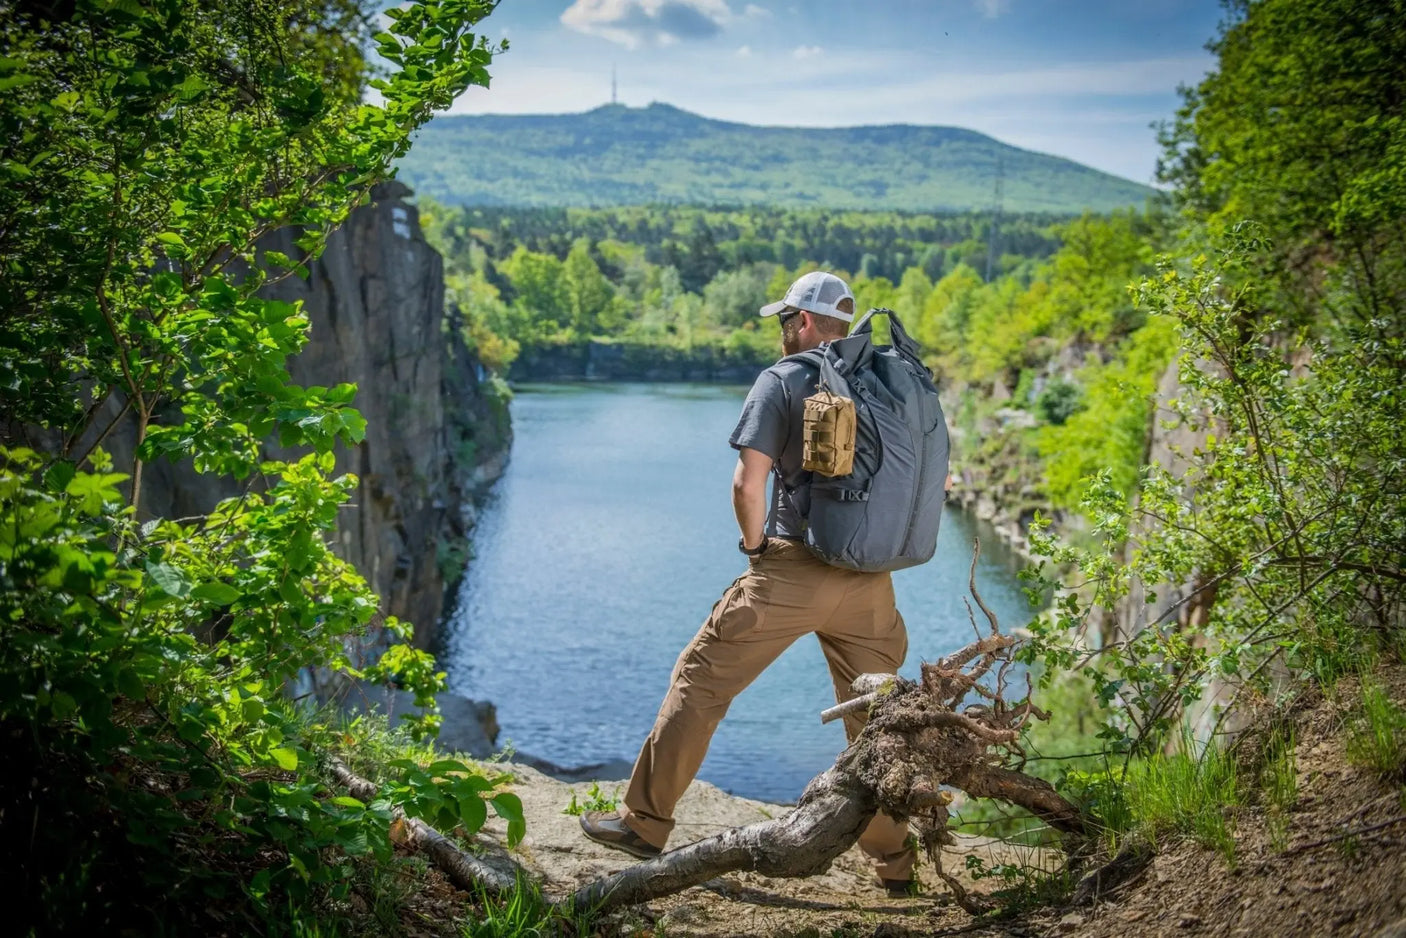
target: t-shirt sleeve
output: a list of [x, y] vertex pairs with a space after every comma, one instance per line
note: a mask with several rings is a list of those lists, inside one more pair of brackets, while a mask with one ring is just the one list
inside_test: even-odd
[[771, 370], [762, 373], [752, 387], [744, 403], [739, 420], [728, 442], [736, 449], [749, 448], [757, 450], [774, 459], [780, 458], [788, 439], [790, 422], [788, 418], [784, 388], [779, 378]]

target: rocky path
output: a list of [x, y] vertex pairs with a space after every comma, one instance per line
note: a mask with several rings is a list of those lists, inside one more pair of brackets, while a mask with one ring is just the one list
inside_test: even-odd
[[[889, 899], [857, 846], [841, 856], [825, 875], [782, 881], [748, 873], [732, 873], [653, 904], [618, 922], [619, 934], [666, 934], [670, 936], [817, 935], [927, 934], [970, 924], [971, 918], [951, 905], [940, 884], [930, 885], [927, 894], [913, 899]], [[563, 783], [528, 766], [508, 766], [516, 780], [511, 787], [523, 800], [529, 833], [513, 854], [514, 859], [542, 882], [548, 895], [560, 896], [593, 879], [631, 865], [633, 858], [590, 841], [581, 834], [578, 818], [565, 813], [574, 793], [578, 803], [585, 800], [592, 783]], [[777, 817], [791, 808], [729, 795], [709, 783], [694, 782], [679, 805], [673, 844], [680, 845], [726, 829]], [[948, 850], [944, 864], [964, 878], [965, 855], [976, 854], [988, 862], [1039, 862], [1040, 856], [1018, 856], [1009, 845], [983, 838], [960, 836], [958, 846]], [[478, 841], [488, 850], [501, 850], [506, 825], [494, 818], [481, 833]], [[610, 797], [623, 790], [623, 782], [599, 781], [600, 795]]]

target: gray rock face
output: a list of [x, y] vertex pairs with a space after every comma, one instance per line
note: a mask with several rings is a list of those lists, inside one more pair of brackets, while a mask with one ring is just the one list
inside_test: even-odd
[[[478, 759], [490, 758], [495, 752], [498, 730], [495, 707], [492, 703], [475, 701], [450, 692], [441, 692], [435, 696], [442, 720], [441, 728], [436, 738], [436, 748], [448, 754], [462, 754]], [[373, 712], [384, 715], [392, 727], [399, 725], [407, 715], [419, 715], [422, 711], [415, 706], [413, 693], [364, 682], [356, 682], [343, 689], [340, 701], [342, 708], [349, 714]]]
[[[354, 383], [359, 388], [354, 403], [367, 420], [366, 439], [355, 447], [337, 446], [337, 473], [355, 472], [360, 483], [341, 516], [334, 549], [364, 575], [382, 599], [381, 611], [414, 624], [416, 645], [429, 648], [435, 640], [447, 588], [463, 571], [474, 496], [501, 475], [511, 437], [506, 405], [490, 393], [484, 370], [445, 308], [441, 257], [424, 239], [408, 187], [394, 182], [377, 187], [370, 203], [356, 210], [342, 228], [333, 233], [322, 256], [310, 265], [307, 281], [291, 276], [265, 290], [270, 297], [302, 303], [310, 321], [310, 342], [288, 365], [293, 380], [303, 386]], [[197, 474], [188, 463], [175, 465], [162, 460], [144, 468], [142, 517], [181, 517], [206, 513], [217, 501], [240, 491], [234, 480]], [[135, 431], [131, 424], [106, 440], [118, 465], [130, 465]], [[263, 246], [297, 258], [293, 231], [273, 234]], [[299, 454], [269, 445], [269, 456], [290, 459]], [[112, 400], [107, 407], [115, 415], [121, 403]]]
[[[355, 448], [337, 447], [337, 471], [356, 473], [361, 483], [339, 525], [337, 551], [357, 567], [381, 596], [383, 611], [415, 624], [416, 645], [429, 647], [443, 613], [446, 576], [457, 580], [473, 495], [500, 475], [510, 435], [504, 406], [486, 393], [483, 369], [445, 313], [442, 260], [423, 238], [416, 208], [404, 201], [411, 190], [395, 181], [376, 188], [371, 204], [358, 209], [330, 241], [306, 281], [289, 277], [268, 291], [279, 299], [301, 300], [311, 323], [310, 342], [289, 367], [294, 381], [304, 385], [357, 384], [355, 405], [367, 420], [367, 438]], [[297, 257], [292, 232], [279, 232], [267, 247]]]
[[[1148, 603], [1147, 585], [1134, 580], [1127, 595], [1121, 601], [1110, 628], [1106, 628], [1105, 642], [1128, 639], [1149, 625], [1175, 613], [1182, 627], [1197, 630], [1205, 623], [1198, 619], [1214, 600], [1214, 592], [1204, 593], [1199, 583], [1155, 584], [1156, 600]], [[1179, 378], [1179, 364], [1174, 361], [1165, 370], [1159, 382], [1156, 409], [1144, 463], [1156, 466], [1175, 477], [1184, 477], [1191, 467], [1187, 455], [1206, 443], [1206, 431], [1187, 426], [1166, 404], [1184, 393]], [[1145, 522], [1144, 536], [1156, 530], [1150, 522]]]

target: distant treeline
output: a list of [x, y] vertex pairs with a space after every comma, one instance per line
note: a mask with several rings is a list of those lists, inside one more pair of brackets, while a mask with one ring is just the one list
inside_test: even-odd
[[[495, 260], [507, 258], [518, 246], [564, 259], [577, 239], [586, 238], [590, 243], [615, 242], [641, 247], [646, 263], [676, 268], [686, 291], [700, 292], [719, 272], [762, 261], [793, 269], [804, 262], [865, 277], [884, 277], [897, 281], [908, 267], [916, 266], [936, 280], [962, 263], [985, 273], [989, 249], [995, 248], [993, 274], [1014, 269], [1023, 259], [1048, 257], [1059, 246], [1058, 225], [1071, 217], [1042, 213], [1000, 215], [994, 242], [989, 238], [993, 218], [990, 212], [947, 214], [755, 207], [737, 208], [654, 205], [605, 208], [448, 208], [436, 211], [439, 238], [446, 251], [454, 256], [476, 244]], [[597, 252], [597, 262], [609, 266], [608, 252]]]

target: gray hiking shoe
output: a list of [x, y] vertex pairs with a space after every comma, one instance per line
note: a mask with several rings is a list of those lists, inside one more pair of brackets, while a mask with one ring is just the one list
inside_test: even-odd
[[605, 812], [592, 811], [581, 814], [580, 825], [587, 838], [602, 844], [628, 853], [643, 859], [650, 859], [660, 855], [661, 849], [648, 843], [627, 825], [618, 811]]
[[890, 899], [897, 899], [910, 898], [920, 895], [921, 891], [917, 880], [910, 880], [882, 879], [881, 884]]

